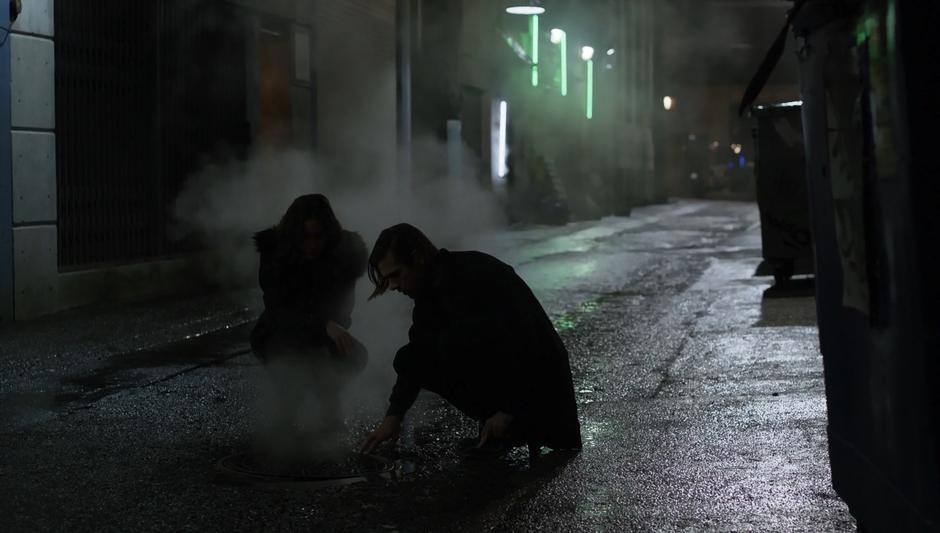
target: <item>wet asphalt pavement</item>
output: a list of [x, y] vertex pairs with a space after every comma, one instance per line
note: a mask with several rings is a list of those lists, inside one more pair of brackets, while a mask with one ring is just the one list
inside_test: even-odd
[[[683, 201], [636, 210], [634, 216], [489, 235], [467, 244], [490, 252], [514, 265], [538, 295], [570, 350], [585, 447], [579, 454], [546, 454], [532, 462], [521, 449], [500, 460], [468, 460], [457, 453], [462, 439], [475, 436], [476, 426], [431, 394], [423, 394], [410, 414], [398, 447], [378, 452], [395, 467], [392, 476], [369, 476], [354, 484], [256, 481], [226, 474], [216, 463], [254, 445], [266, 372], [246, 350], [247, 322], [258, 312], [256, 291], [77, 311], [23, 324], [0, 326], [0, 529], [7, 531], [269, 531], [696, 530], [834, 531], [855, 529], [852, 517], [831, 488], [826, 443], [826, 408], [812, 297], [761, 298], [771, 279], [752, 277], [761, 257], [757, 207], [746, 203]], [[407, 327], [407, 302], [391, 297], [363, 308], [353, 330], [373, 323], [376, 312], [396, 315], [361, 336], [374, 354], [365, 375], [349, 387], [346, 448], [351, 449], [381, 417], [392, 376], [388, 360]]]

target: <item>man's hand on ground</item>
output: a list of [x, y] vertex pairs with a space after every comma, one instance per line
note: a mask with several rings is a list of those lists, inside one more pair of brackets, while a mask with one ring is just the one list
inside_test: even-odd
[[386, 416], [382, 422], [367, 438], [360, 448], [360, 453], [369, 453], [378, 445], [386, 441], [396, 441], [401, 431], [401, 417], [397, 416]]
[[512, 416], [503, 412], [498, 412], [486, 420], [480, 435], [480, 440], [477, 448], [483, 447], [488, 441], [502, 439], [507, 437], [508, 429], [513, 420]]

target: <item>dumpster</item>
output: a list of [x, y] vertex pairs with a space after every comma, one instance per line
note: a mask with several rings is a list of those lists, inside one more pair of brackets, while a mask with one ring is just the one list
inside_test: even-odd
[[750, 111], [754, 121], [753, 135], [756, 148], [755, 172], [757, 200], [760, 213], [763, 261], [757, 270], [758, 275], [773, 275], [777, 286], [786, 286], [794, 274], [813, 274], [813, 246], [810, 226], [801, 115], [801, 102], [785, 102], [776, 104], [753, 106]]
[[857, 520], [860, 531], [940, 531], [940, 387], [934, 382], [940, 375], [940, 281], [932, 260], [940, 235], [938, 175], [940, 171], [935, 132], [940, 111], [940, 62], [936, 61], [940, 2], [809, 0], [794, 21], [794, 31], [802, 44], [799, 56], [806, 169], [816, 262], [816, 302], [827, 401], [829, 450], [833, 485]]

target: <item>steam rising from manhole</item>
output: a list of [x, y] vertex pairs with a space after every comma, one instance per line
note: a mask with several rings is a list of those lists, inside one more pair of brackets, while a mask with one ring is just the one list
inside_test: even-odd
[[276, 483], [303, 484], [307, 486], [323, 487], [348, 484], [380, 478], [389, 479], [397, 477], [399, 470], [393, 461], [374, 455], [358, 454], [350, 453], [343, 456], [315, 459], [280, 460], [248, 452], [240, 452], [221, 459], [216, 465], [216, 469], [227, 479], [240, 482], [269, 484]]

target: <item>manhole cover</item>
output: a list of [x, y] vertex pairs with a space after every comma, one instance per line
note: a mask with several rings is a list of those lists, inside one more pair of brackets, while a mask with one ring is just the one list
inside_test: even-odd
[[285, 461], [267, 457], [249, 452], [241, 452], [221, 459], [216, 465], [217, 470], [229, 478], [249, 482], [272, 483], [286, 482], [291, 483], [310, 483], [318, 485], [335, 485], [352, 483], [378, 477], [389, 478], [394, 476], [396, 469], [396, 463], [378, 456], [351, 453], [344, 456], [318, 459], [309, 459]]

